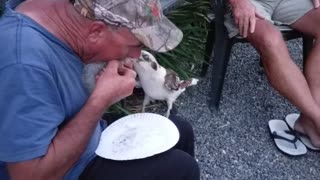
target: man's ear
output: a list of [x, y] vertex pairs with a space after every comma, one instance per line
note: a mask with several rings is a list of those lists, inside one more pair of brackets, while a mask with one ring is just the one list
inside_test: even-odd
[[105, 31], [103, 31], [107, 28], [105, 24], [106, 23], [104, 23], [100, 21], [94, 21], [91, 25], [88, 33], [88, 37], [90, 42], [98, 42], [99, 39], [103, 39], [102, 38], [104, 35]]

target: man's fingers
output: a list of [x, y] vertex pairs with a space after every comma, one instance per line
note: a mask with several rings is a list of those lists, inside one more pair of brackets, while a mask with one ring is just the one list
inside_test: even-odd
[[127, 77], [131, 77], [131, 78], [135, 79], [137, 74], [136, 73], [135, 71], [131, 69], [127, 69], [124, 75]]
[[134, 70], [127, 68], [123, 66], [124, 67], [119, 68], [118, 73], [123, 76], [135, 78], [136, 76], [136, 72]]
[[242, 18], [240, 20], [239, 18], [239, 23], [238, 27], [240, 35], [242, 36], [243, 34], [243, 26], [244, 22]]
[[251, 17], [250, 20], [250, 33], [254, 33], [256, 24], [256, 18], [255, 17]]
[[234, 22], [237, 27], [239, 27], [239, 19], [234, 19]]
[[249, 18], [245, 18], [243, 26], [243, 37], [246, 38], [248, 33], [249, 25]]
[[111, 60], [113, 61], [109, 61], [106, 68], [107, 69], [110, 71], [108, 72], [117, 73], [120, 65], [120, 62], [116, 60]]
[[133, 59], [126, 59], [125, 61], [124, 59], [123, 66], [130, 69], [133, 69], [133, 61], [132, 63]]
[[256, 11], [255, 13], [256, 17], [261, 19], [265, 19], [265, 17], [258, 12]]

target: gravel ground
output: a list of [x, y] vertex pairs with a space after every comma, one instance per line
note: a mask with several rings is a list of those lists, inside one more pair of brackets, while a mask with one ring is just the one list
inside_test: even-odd
[[[208, 72], [207, 77], [203, 78], [198, 85], [189, 89], [176, 101], [175, 106], [178, 111], [178, 115], [183, 117], [187, 120], [192, 123], [196, 136], [196, 155], [200, 165], [202, 176], [201, 180], [247, 180], [251, 179], [256, 180], [316, 180], [320, 179], [320, 159], [318, 153], [310, 151], [305, 155], [301, 157], [289, 157], [281, 153], [274, 144], [270, 136], [267, 124], [268, 120], [277, 118], [282, 119], [287, 113], [296, 112], [296, 108], [291, 105], [274, 90], [269, 85], [262, 69], [259, 65], [259, 57], [255, 50], [248, 44], [236, 44], [233, 49], [225, 81], [221, 103], [219, 112], [211, 112], [207, 104], [209, 95], [210, 85], [210, 72]], [[295, 62], [301, 66], [302, 58], [302, 44], [300, 39], [288, 42], [290, 52]]]

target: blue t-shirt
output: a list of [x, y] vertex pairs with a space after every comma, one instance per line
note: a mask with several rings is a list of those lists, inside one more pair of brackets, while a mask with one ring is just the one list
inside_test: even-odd
[[[78, 56], [63, 42], [58, 39], [52, 34], [31, 19], [11, 9], [7, 8], [4, 14], [0, 19], [0, 179], [3, 180], [9, 179], [5, 166], [5, 162], [16, 162], [34, 159], [45, 155], [52, 140], [55, 136], [60, 128], [64, 126], [81, 108], [88, 98], [88, 94], [85, 90], [81, 80], [81, 76], [83, 65]], [[101, 123], [97, 123], [96, 128], [86, 149], [79, 160], [67, 174], [64, 179], [71, 180], [77, 179], [86, 166], [95, 156], [94, 152], [98, 144], [102, 129]]]

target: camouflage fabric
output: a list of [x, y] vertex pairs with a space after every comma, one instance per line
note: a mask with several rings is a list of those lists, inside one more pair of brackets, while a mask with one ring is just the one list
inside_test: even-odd
[[159, 0], [76, 0], [74, 5], [78, 11], [80, 13], [86, 17], [92, 19], [98, 20], [102, 20], [108, 24], [119, 26], [124, 26], [130, 29], [131, 32], [145, 45], [151, 49], [155, 51], [161, 52], [165, 52], [171, 50], [177, 46], [181, 41], [183, 37], [181, 30], [179, 29], [170, 21], [163, 15], [161, 7]]

